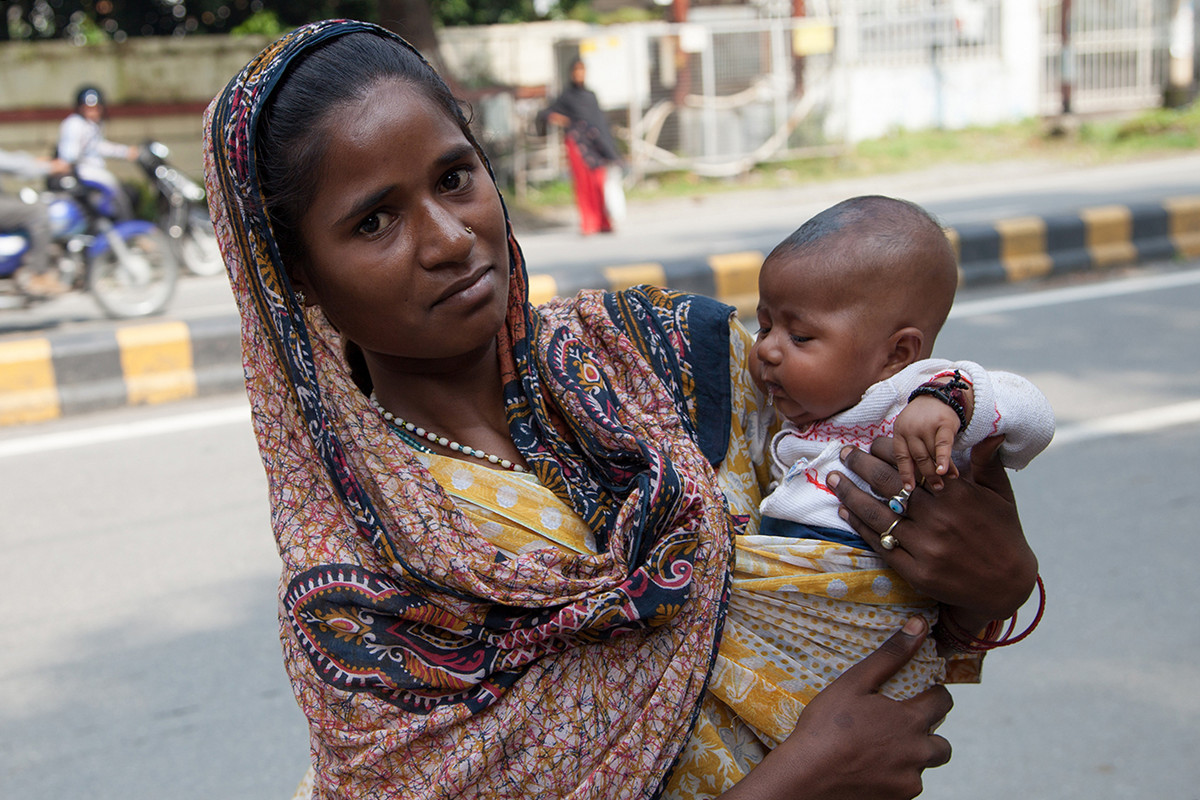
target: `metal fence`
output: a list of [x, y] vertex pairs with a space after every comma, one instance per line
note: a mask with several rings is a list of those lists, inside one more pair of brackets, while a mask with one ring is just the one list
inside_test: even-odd
[[[619, 37], [561, 40], [554, 45], [556, 74], [564, 74], [571, 60], [582, 55], [589, 64], [589, 84], [607, 109], [617, 137], [626, 146], [631, 181], [665, 170], [686, 170], [711, 177], [742, 174], [757, 163], [840, 144], [840, 137], [831, 138], [820, 124], [828, 109], [830, 76], [834, 63], [833, 24], [825, 18], [786, 19], [710, 24], [640, 26], [624, 30]], [[514, 173], [520, 191], [523, 184], [560, 176], [563, 148], [558, 130], [551, 129], [541, 136], [535, 132], [536, 114], [545, 103], [526, 101], [517, 105], [522, 115]], [[560, 88], [554, 85], [549, 93], [552, 97]]]
[[[592, 37], [561, 39], [554, 44], [555, 75], [565, 75], [567, 63], [581, 54], [589, 65], [589, 84], [609, 112], [619, 139], [627, 146], [631, 182], [662, 170], [687, 170], [704, 176], [734, 176], [764, 162], [835, 150], [852, 140], [847, 117], [862, 112], [862, 87], [884, 77], [906, 85], [921, 83], [923, 91], [959, 108], [965, 90], [977, 106], [995, 105], [978, 75], [987, 68], [995, 86], [1015, 58], [1026, 64], [1030, 77], [1023, 115], [1052, 115], [1061, 111], [1064, 74], [1072, 88], [1072, 110], [1080, 113], [1148, 108], [1160, 104], [1166, 80], [1170, 0], [1073, 0], [1073, 17], [1065, 59], [1058, 0], [1031, 0], [1024, 4], [1030, 41], [1014, 42], [1001, 0], [808, 0], [806, 18], [779, 17], [676, 25], [639, 25]], [[545, 99], [517, 101], [514, 150], [509, 163], [517, 187], [562, 175], [562, 145], [557, 130], [538, 136], [533, 122]], [[960, 75], [957, 100], [945, 101], [939, 96], [946, 76]], [[899, 113], [881, 103], [866, 109], [875, 116]], [[846, 100], [856, 80], [860, 97], [857, 109]], [[939, 125], [944, 120], [940, 109], [925, 115]]]
[[836, 63], [832, 23], [819, 17], [798, 25], [791, 20], [759, 21], [723, 26], [680, 26], [658, 33], [648, 33], [637, 47], [648, 56], [649, 78], [630, 100], [625, 128], [630, 148], [630, 164], [635, 175], [682, 168], [706, 176], [729, 176], [743, 173], [757, 163], [841, 142], [841, 136], [830, 136], [821, 123], [829, 111], [831, 73]]
[[[835, 119], [836, 87], [845, 80], [837, 74], [865, 65], [884, 69], [905, 65], [934, 66], [997, 58], [1000, 46], [1000, 0], [972, 0], [966, 5], [933, 0], [809, 2], [809, 16], [677, 25], [639, 26], [598, 44], [590, 39], [561, 40], [554, 45], [559, 75], [573, 58], [582, 55], [591, 65], [588, 76], [608, 76], [608, 85], [592, 86], [611, 113], [620, 138], [627, 145], [632, 180], [660, 171], [684, 169], [704, 176], [734, 176], [770, 160], [827, 152], [843, 147], [848, 137]], [[559, 175], [561, 144], [554, 130], [544, 139], [531, 134], [531, 116], [523, 122], [525, 152], [520, 170], [526, 181]]]
[[1064, 85], [1069, 112], [1090, 113], [1146, 108], [1161, 102], [1167, 81], [1171, 0], [1070, 0], [1070, 25], [1064, 42], [1061, 0], [1042, 0], [1040, 4], [1042, 27], [1041, 114], [1055, 114], [1064, 110]]
[[818, 4], [825, 14], [836, 21], [842, 46], [839, 55], [842, 61], [881, 64], [902, 64], [927, 61], [931, 56], [952, 61], [999, 55], [1001, 40], [1001, 0], [829, 0]]

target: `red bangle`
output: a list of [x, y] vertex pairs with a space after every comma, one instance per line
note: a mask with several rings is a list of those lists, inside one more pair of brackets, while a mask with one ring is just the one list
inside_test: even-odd
[[[1016, 612], [1007, 620], [994, 620], [990, 621], [980, 636], [976, 636], [964, 630], [952, 621], [948, 614], [943, 614], [934, 633], [935, 640], [959, 652], [977, 653], [1015, 644], [1026, 638], [1040, 624], [1045, 608], [1046, 594], [1042, 578], [1038, 575], [1036, 581], [1039, 594], [1039, 603], [1035, 617], [1023, 632], [1014, 636], [1017, 617]], [[1007, 621], [1007, 628], [1000, 634]]]

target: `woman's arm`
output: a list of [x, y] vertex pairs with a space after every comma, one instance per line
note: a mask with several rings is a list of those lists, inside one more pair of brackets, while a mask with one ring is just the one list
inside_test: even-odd
[[922, 792], [922, 771], [948, 762], [952, 751], [947, 740], [932, 732], [951, 709], [952, 701], [944, 686], [937, 685], [912, 698], [898, 702], [879, 693], [878, 689], [916, 653], [929, 632], [923, 619], [914, 617], [877, 650], [841, 675], [807, 705], [791, 735], [736, 786], [722, 795], [720, 800], [839, 800], [913, 798]]

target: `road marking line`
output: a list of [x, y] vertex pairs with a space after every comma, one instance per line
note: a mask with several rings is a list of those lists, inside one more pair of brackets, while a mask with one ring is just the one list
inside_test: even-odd
[[248, 422], [250, 417], [248, 404], [243, 402], [235, 406], [134, 422], [24, 437], [0, 442], [0, 458], [53, 451], [151, 436]]
[[1047, 251], [1047, 226], [1044, 218], [1031, 216], [1000, 220], [993, 225], [1000, 236], [1001, 262], [1010, 282], [1018, 282], [1047, 275], [1053, 270], [1053, 260]]
[[535, 274], [528, 277], [528, 289], [529, 299], [532, 304], [537, 305], [548, 301], [557, 295], [557, 283], [553, 275]]
[[1156, 408], [1115, 415], [1099, 419], [1065, 425], [1058, 429], [1051, 443], [1051, 447], [1115, 436], [1152, 432], [1166, 428], [1200, 422], [1200, 400]]
[[117, 327], [116, 334], [129, 405], [156, 404], [192, 397], [197, 394], [196, 375], [193, 365], [191, 336], [188, 326], [180, 321], [170, 321], [165, 323]]
[[1184, 272], [1124, 279], [1093, 285], [1039, 291], [1035, 293], [956, 303], [949, 314], [950, 318], [960, 318], [1110, 297], [1200, 284], [1200, 269]]
[[1134, 264], [1137, 260], [1137, 250], [1133, 235], [1133, 215], [1128, 207], [1119, 205], [1109, 205], [1082, 209], [1079, 214], [1085, 225], [1086, 246], [1095, 267], [1104, 268], [1120, 265]]
[[0, 426], [5, 426], [40, 421], [57, 418], [61, 413], [58, 391], [52, 360], [52, 346], [46, 338], [0, 342]]
[[642, 284], [648, 284], [658, 286], [668, 286], [667, 279], [662, 264], [655, 262], [647, 262], [603, 267], [601, 271], [605, 277], [609, 291], [617, 291]]
[[[24, 437], [0, 442], [0, 458], [53, 451], [78, 447], [248, 422], [250, 417], [248, 403], [234, 406], [143, 421]], [[1122, 414], [1061, 426], [1052, 441], [1051, 447], [1115, 436], [1143, 433], [1200, 422], [1200, 399], [1173, 405]]]

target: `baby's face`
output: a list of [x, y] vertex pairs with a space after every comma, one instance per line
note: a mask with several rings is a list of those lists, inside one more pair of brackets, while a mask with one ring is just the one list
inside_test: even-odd
[[825, 269], [808, 261], [809, 257], [791, 255], [769, 258], [760, 272], [757, 317], [759, 328], [751, 353], [751, 367], [755, 380], [772, 398], [777, 411], [800, 428], [826, 418], [855, 405], [869, 386], [886, 377], [890, 330], [890, 325], [869, 312], [870, 291], [830, 276], [838, 271]]

